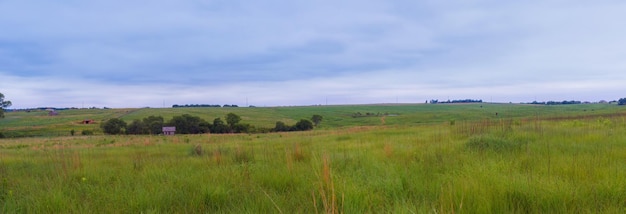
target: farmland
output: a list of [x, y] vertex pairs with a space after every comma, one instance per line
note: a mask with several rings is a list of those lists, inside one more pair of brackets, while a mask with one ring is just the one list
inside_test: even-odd
[[[0, 130], [10, 138], [0, 139], [0, 202], [4, 213], [342, 213], [623, 213], [626, 209], [626, 109], [615, 105], [599, 104], [554, 106], [503, 104], [447, 104], [443, 105], [376, 105], [255, 108], [202, 108], [75, 110], [60, 111], [58, 116], [48, 116], [46, 112], [9, 112], [0, 122]], [[167, 119], [180, 114], [190, 114], [210, 120], [232, 112], [240, 115], [244, 121], [258, 127], [272, 127], [276, 121], [292, 123], [315, 114], [324, 115], [324, 121], [313, 131], [288, 133], [154, 136], [118, 136], [102, 135], [98, 123], [109, 118], [119, 118], [128, 121], [154, 115], [162, 116]], [[80, 131], [85, 129], [94, 130], [95, 136], [70, 136], [70, 130]], [[93, 119], [97, 124], [79, 124], [83, 119]]]

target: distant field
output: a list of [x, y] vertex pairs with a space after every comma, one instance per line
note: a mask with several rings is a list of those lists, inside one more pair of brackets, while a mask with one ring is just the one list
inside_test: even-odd
[[[0, 204], [2, 213], [626, 213], [626, 109], [615, 105], [536, 106], [530, 105], [489, 104], [466, 104], [462, 105], [401, 105], [250, 108], [71, 110], [50, 118], [45, 112], [8, 113], [7, 118], [0, 120], [0, 131], [45, 135], [46, 131], [68, 133], [58, 136], [0, 139]], [[160, 115], [166, 118], [187, 113], [211, 120], [231, 112], [241, 115], [245, 123], [270, 127], [278, 120], [291, 123], [314, 114], [324, 115], [322, 126], [312, 131], [262, 134], [217, 134], [162, 136], [115, 136], [101, 135], [68, 137], [70, 129], [93, 128], [99, 126], [77, 124], [86, 117], [99, 121], [117, 116], [127, 121], [152, 115]], [[356, 112], [384, 115], [353, 117]]]
[[[548, 106], [542, 105], [494, 104], [441, 104], [367, 105], [337, 106], [283, 107], [229, 108], [170, 108], [114, 109], [102, 110], [96, 109], [66, 110], [60, 111], [58, 116], [48, 116], [47, 111], [29, 112], [12, 112], [6, 113], [6, 118], [0, 120], [0, 131], [9, 137], [48, 136], [70, 136], [70, 130], [75, 130], [77, 134], [84, 130], [90, 130], [97, 134], [102, 134], [98, 123], [111, 118], [118, 117], [128, 122], [154, 115], [164, 117], [166, 121], [177, 115], [188, 114], [200, 117], [210, 122], [217, 117], [224, 118], [227, 113], [234, 113], [242, 117], [242, 122], [251, 124], [258, 127], [272, 128], [278, 120], [290, 124], [294, 124], [301, 119], [308, 119], [315, 114], [321, 115], [325, 118], [318, 129], [331, 129], [339, 127], [369, 126], [378, 125], [410, 125], [429, 124], [456, 121], [470, 121], [490, 119], [539, 117], [543, 119], [620, 114], [624, 114], [624, 108], [615, 105], [599, 104]], [[86, 119], [94, 119], [96, 124], [85, 125], [79, 123]], [[353, 117], [360, 112], [360, 117]]]

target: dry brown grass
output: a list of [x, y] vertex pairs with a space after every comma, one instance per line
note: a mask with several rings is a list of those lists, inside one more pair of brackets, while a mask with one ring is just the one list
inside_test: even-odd
[[[318, 175], [319, 180], [318, 185], [319, 203], [316, 196], [314, 191], [312, 194], [313, 196], [313, 201], [314, 207], [318, 208], [320, 202], [325, 214], [333, 214], [340, 213], [341, 209], [340, 205], [338, 202], [337, 196], [334, 183], [332, 176], [332, 170], [329, 156], [325, 154], [322, 159], [322, 169], [321, 174]], [[343, 196], [342, 199], [343, 202]]]
[[388, 159], [389, 158], [393, 157], [394, 153], [394, 150], [392, 146], [389, 142], [388, 142], [384, 144], [384, 149], [385, 155]]

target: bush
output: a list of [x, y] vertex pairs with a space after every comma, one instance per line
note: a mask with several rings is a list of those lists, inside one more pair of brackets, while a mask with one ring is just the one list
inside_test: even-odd
[[0, 139], [3, 138], [5, 138], [5, 135], [2, 133], [0, 133]]
[[626, 98], [622, 98], [618, 100], [618, 105], [626, 105]]

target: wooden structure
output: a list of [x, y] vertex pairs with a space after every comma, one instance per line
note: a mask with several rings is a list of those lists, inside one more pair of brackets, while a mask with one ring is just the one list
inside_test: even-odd
[[166, 135], [175, 135], [176, 129], [176, 127], [163, 127], [162, 130], [163, 134]]

